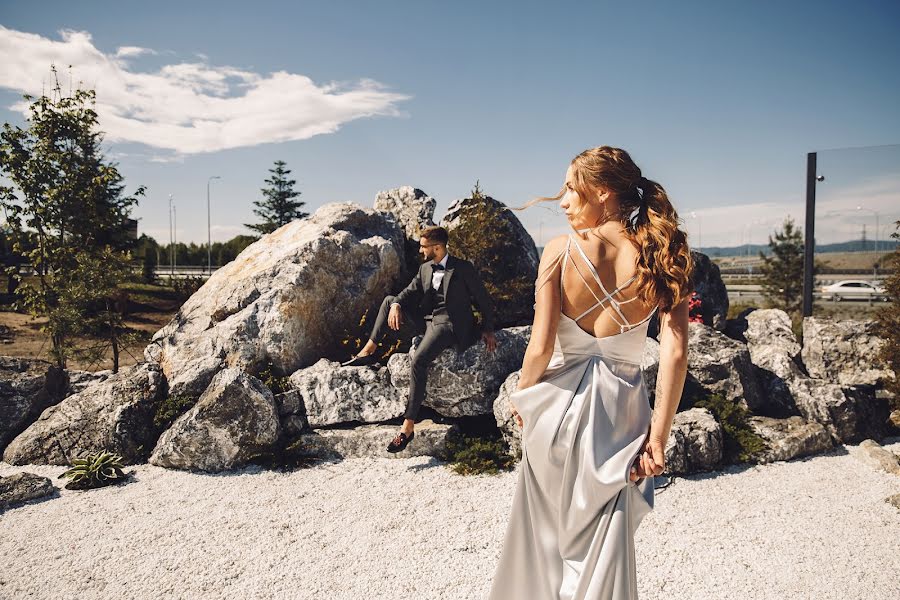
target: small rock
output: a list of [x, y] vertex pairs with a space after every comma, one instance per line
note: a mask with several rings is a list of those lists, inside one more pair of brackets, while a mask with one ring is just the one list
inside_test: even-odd
[[304, 432], [297, 438], [296, 451], [298, 455], [321, 458], [353, 458], [368, 457], [401, 458], [416, 456], [431, 456], [441, 458], [445, 456], [447, 438], [457, 430], [455, 425], [437, 424], [429, 420], [422, 420], [415, 426], [415, 436], [406, 449], [398, 453], [389, 453], [386, 449], [387, 445], [396, 435], [399, 429], [397, 425], [365, 425], [350, 429], [322, 429]]
[[866, 439], [860, 443], [858, 448], [854, 455], [862, 461], [876, 469], [895, 475], [900, 475], [900, 460], [897, 455], [885, 449], [875, 441], [870, 439]]
[[723, 455], [723, 432], [721, 426], [706, 408], [694, 408], [676, 414], [665, 449], [666, 473], [675, 474], [686, 474], [711, 470], [720, 465]]
[[53, 493], [55, 489], [49, 478], [25, 472], [21, 472], [7, 477], [0, 477], [0, 510], [31, 500], [45, 497]]
[[888, 497], [884, 500], [896, 508], [900, 509], [900, 493]]
[[825, 427], [821, 424], [816, 422], [809, 422], [798, 416], [794, 416], [782, 419], [759, 416], [753, 416], [748, 419], [749, 426], [767, 443], [768, 449], [759, 456], [759, 462], [764, 463], [791, 459], [827, 451], [833, 447], [832, 439]]

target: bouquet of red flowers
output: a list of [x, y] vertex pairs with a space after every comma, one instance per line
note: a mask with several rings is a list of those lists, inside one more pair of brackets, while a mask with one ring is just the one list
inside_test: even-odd
[[703, 323], [702, 308], [702, 301], [696, 291], [694, 291], [689, 301], [689, 322], [696, 322]]

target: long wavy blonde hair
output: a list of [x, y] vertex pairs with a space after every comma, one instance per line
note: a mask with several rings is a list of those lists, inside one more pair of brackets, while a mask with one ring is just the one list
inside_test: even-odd
[[[684, 232], [679, 227], [679, 218], [664, 189], [660, 184], [643, 177], [640, 169], [625, 150], [608, 146], [601, 146], [582, 151], [572, 161], [575, 188], [584, 203], [592, 201], [598, 190], [610, 191], [618, 201], [621, 212], [613, 217], [623, 224], [626, 235], [639, 252], [636, 268], [637, 296], [646, 304], [659, 304], [660, 311], [667, 312], [691, 295], [693, 288], [692, 277], [694, 265]], [[530, 202], [526, 206], [543, 201], [557, 201], [567, 192], [565, 186], [554, 197], [540, 197]]]

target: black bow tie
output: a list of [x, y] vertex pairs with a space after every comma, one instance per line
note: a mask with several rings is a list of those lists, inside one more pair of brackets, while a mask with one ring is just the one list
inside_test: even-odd
[[445, 266], [440, 264], [433, 264], [432, 266], [433, 270], [445, 270]]

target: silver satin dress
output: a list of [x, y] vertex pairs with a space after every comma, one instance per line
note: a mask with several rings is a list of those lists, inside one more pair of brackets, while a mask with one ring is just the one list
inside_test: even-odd
[[[625, 321], [619, 334], [598, 339], [581, 328], [573, 318], [561, 314], [553, 356], [539, 383], [514, 393], [511, 398], [523, 419], [522, 438], [523, 453], [503, 548], [492, 584], [489, 600], [632, 600], [637, 598], [634, 534], [643, 517], [653, 508], [654, 493], [653, 476], [631, 483], [629, 470], [641, 451], [649, 428], [651, 410], [640, 366], [648, 325], [653, 312], [636, 325]], [[597, 301], [612, 307], [624, 319], [613, 296], [631, 280], [610, 293]], [[570, 238], [562, 258], [564, 269], [572, 246], [581, 247]], [[600, 282], [591, 262], [582, 254], [591, 275]]]

